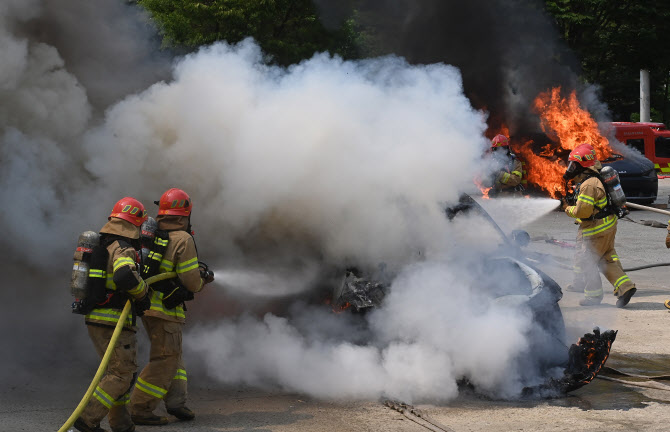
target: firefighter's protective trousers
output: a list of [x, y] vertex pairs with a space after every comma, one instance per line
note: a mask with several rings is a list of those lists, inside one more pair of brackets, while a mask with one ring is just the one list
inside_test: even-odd
[[567, 207], [565, 211], [570, 217], [576, 218], [580, 225], [577, 236], [577, 243], [578, 249], [575, 255], [574, 276], [573, 286], [584, 289], [585, 296], [592, 298], [603, 298], [603, 293], [600, 272], [607, 278], [614, 288], [614, 294], [617, 298], [636, 286], [623, 270], [619, 257], [614, 247], [617, 228], [617, 215], [610, 215], [600, 219], [592, 217], [607, 206], [607, 197], [603, 185], [597, 177], [590, 177], [579, 185], [576, 205]]
[[[136, 335], [133, 331], [123, 330], [120, 335], [112, 354], [105, 374], [93, 393], [91, 400], [79, 418], [91, 426], [97, 426], [107, 414], [112, 431], [120, 431], [127, 430], [132, 427], [133, 423], [127, 408], [130, 398], [130, 392], [133, 380], [133, 376], [137, 369], [136, 357], [137, 349]], [[89, 325], [88, 326], [89, 335], [99, 356], [103, 357], [115, 328]]]
[[186, 400], [186, 382], [187, 378], [182, 359], [182, 330], [183, 324], [154, 317], [143, 316], [142, 320], [151, 342], [150, 361], [144, 368], [138, 378], [132, 396], [132, 415], [143, 417], [151, 416], [159, 404], [163, 399], [167, 409], [183, 407]]
[[[166, 294], [158, 291], [152, 291], [151, 308], [145, 312], [142, 320], [151, 342], [150, 360], [140, 374], [131, 397], [131, 415], [142, 417], [150, 416], [163, 399], [167, 409], [184, 407], [186, 399], [187, 376], [182, 359], [182, 330], [185, 320], [185, 311], [182, 304], [169, 310], [163, 302]], [[200, 276], [197, 254], [194, 241], [191, 235], [183, 230], [169, 231], [168, 245], [161, 259], [160, 272], [176, 272], [180, 282], [188, 290], [195, 293], [201, 290], [204, 282]]]
[[[105, 373], [80, 418], [90, 426], [97, 426], [109, 412], [109, 423], [114, 431], [130, 429], [133, 424], [128, 413], [129, 394], [137, 366], [136, 358], [137, 348], [135, 329], [130, 318], [124, 324], [124, 328], [111, 355], [109, 364]], [[107, 271], [91, 270], [100, 273], [88, 276], [105, 278], [107, 288], [116, 295], [121, 290], [132, 299], [140, 299], [147, 294], [147, 287], [137, 272], [136, 253], [132, 247], [126, 247], [116, 240], [106, 247], [109, 255]], [[122, 311], [104, 304], [94, 308], [85, 318], [89, 334], [97, 353], [103, 357]]]

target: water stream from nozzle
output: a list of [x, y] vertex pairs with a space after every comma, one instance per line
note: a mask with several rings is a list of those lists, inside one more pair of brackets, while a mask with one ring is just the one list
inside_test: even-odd
[[308, 268], [295, 271], [259, 269], [227, 268], [214, 269], [215, 279], [214, 284], [228, 292], [234, 295], [275, 298], [295, 295], [307, 291], [315, 282], [317, 274], [316, 268]]

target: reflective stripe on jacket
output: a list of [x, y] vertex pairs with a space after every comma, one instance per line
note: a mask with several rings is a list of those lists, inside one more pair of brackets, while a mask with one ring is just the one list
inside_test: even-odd
[[498, 190], [503, 189], [515, 187], [522, 182], [523, 174], [523, 167], [521, 162], [517, 159], [513, 158], [507, 169], [500, 172], [496, 179], [495, 186]]
[[587, 219], [603, 210], [607, 204], [607, 196], [601, 181], [596, 177], [590, 177], [582, 182], [579, 187], [577, 200], [575, 205], [566, 207], [565, 213], [574, 218], [579, 222], [580, 226], [579, 230], [583, 237], [588, 237], [597, 236], [612, 228], [616, 227], [617, 219], [616, 215], [609, 215], [602, 219], [589, 220]]
[[[200, 275], [197, 254], [194, 241], [192, 237], [188, 232], [181, 230], [169, 231], [169, 239], [167, 247], [161, 261], [159, 273], [171, 272], [172, 271], [176, 272], [181, 284], [190, 291], [195, 293], [201, 290], [204, 282]], [[167, 309], [163, 303], [164, 293], [152, 290], [151, 299], [151, 308], [145, 312], [145, 316], [151, 316], [175, 322], [185, 322], [185, 313], [184, 308], [180, 305], [172, 309]]]

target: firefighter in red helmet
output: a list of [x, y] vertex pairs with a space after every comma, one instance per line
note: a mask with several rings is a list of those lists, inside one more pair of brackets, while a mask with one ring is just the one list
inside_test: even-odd
[[498, 134], [492, 139], [490, 149], [494, 163], [497, 167], [493, 180], [492, 189], [489, 193], [490, 196], [511, 195], [521, 193], [524, 189], [522, 185], [523, 173], [523, 168], [522, 164], [517, 158], [515, 154], [511, 152], [509, 145], [509, 138], [502, 134]]
[[193, 203], [188, 194], [180, 189], [172, 188], [165, 192], [157, 202], [159, 209], [156, 219], [158, 226], [147, 264], [143, 270], [143, 277], [150, 277], [153, 273], [176, 272], [176, 277], [152, 285], [151, 306], [144, 314], [142, 320], [151, 342], [150, 360], [139, 375], [131, 399], [131, 412], [133, 421], [137, 424], [152, 425], [160, 425], [168, 423], [168, 418], [155, 415], [153, 411], [163, 401], [169, 414], [181, 420], [192, 420], [196, 415], [185, 406], [187, 377], [182, 358], [182, 330], [185, 320], [185, 301], [193, 299], [193, 294], [199, 292], [205, 284], [212, 282], [214, 278], [213, 273], [202, 267], [198, 260], [195, 242], [192, 236], [190, 220]]
[[573, 181], [575, 188], [574, 200], [565, 207], [565, 213], [576, 220], [579, 225], [577, 237], [578, 250], [575, 256], [574, 283], [567, 288], [572, 291], [584, 292], [585, 297], [580, 301], [580, 305], [585, 306], [599, 304], [604, 296], [600, 275], [601, 271], [614, 287], [614, 294], [617, 298], [616, 306], [621, 308], [627, 305], [636, 291], [635, 285], [623, 270], [619, 257], [614, 247], [617, 228], [617, 215], [608, 210], [609, 206], [606, 188], [599, 174], [602, 167], [592, 146], [586, 142], [574, 148], [569, 155], [567, 168], [563, 177], [566, 181]]
[[135, 428], [127, 408], [132, 382], [137, 369], [136, 355], [137, 351], [135, 315], [148, 307], [149, 298], [146, 285], [141, 277], [137, 251], [140, 227], [147, 217], [144, 206], [134, 198], [125, 197], [115, 204], [107, 222], [100, 231], [100, 246], [95, 248], [92, 255], [88, 282], [100, 288], [92, 291], [86, 310], [85, 320], [89, 335], [99, 355], [103, 357], [127, 300], [133, 301], [135, 307], [124, 323], [116, 347], [112, 352], [105, 374], [94, 391], [90, 401], [74, 424], [75, 429], [84, 432], [101, 432], [100, 421], [107, 415], [111, 427], [114, 432], [133, 432]]

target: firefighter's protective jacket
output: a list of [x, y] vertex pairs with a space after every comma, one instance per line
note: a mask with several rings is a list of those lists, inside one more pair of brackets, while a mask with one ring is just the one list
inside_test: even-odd
[[592, 218], [607, 206], [607, 196], [602, 182], [596, 177], [589, 177], [579, 185], [576, 204], [565, 208], [565, 213], [577, 220], [580, 226], [579, 231], [584, 238], [601, 236], [607, 231], [617, 226], [617, 215], [609, 215], [603, 218], [598, 219]]
[[[186, 231], [184, 225], [183, 229], [170, 230], [167, 248], [161, 260], [159, 273], [176, 272], [181, 284], [189, 291], [196, 293], [202, 289], [204, 282], [200, 275], [197, 253], [194, 240], [190, 233]], [[182, 304], [169, 310], [163, 303], [163, 298], [168, 294], [152, 289], [151, 300], [151, 308], [145, 312], [145, 316], [151, 316], [175, 322], [185, 323], [185, 312]], [[168, 224], [159, 215], [157, 219], [160, 229], [166, 229], [166, 224], [169, 228], [170, 220], [174, 221], [175, 217], [166, 217]]]
[[[114, 295], [107, 300], [111, 303], [113, 296], [122, 296], [126, 298], [125, 294], [135, 300], [142, 299], [147, 293], [147, 287], [140, 275], [138, 270], [136, 249], [120, 244], [118, 240], [114, 240], [106, 248], [109, 256], [106, 271], [91, 269], [88, 276], [104, 278], [106, 289]], [[118, 302], [118, 297], [114, 302], [115, 307], [110, 307], [109, 304], [102, 304], [94, 308], [85, 318], [87, 324], [103, 325], [114, 327], [118, 321], [125, 301]], [[117, 218], [113, 218], [100, 231], [100, 233], [116, 235], [128, 238], [139, 236], [139, 231], [128, 222]], [[133, 326], [132, 314], [129, 314], [123, 327], [137, 331], [137, 326]]]
[[496, 177], [494, 186], [496, 190], [503, 191], [516, 187], [522, 182], [523, 172], [523, 167], [521, 162], [514, 156], [510, 156], [511, 160], [505, 168], [500, 171]]

